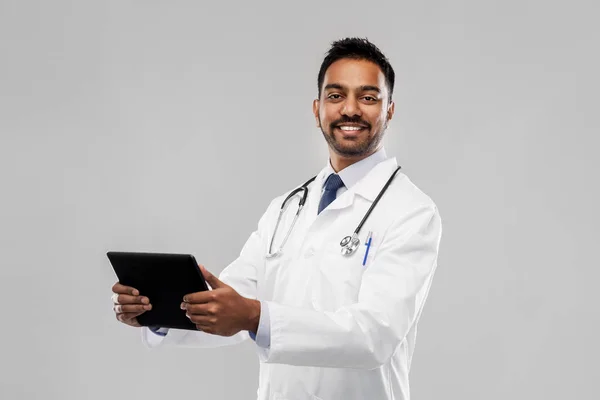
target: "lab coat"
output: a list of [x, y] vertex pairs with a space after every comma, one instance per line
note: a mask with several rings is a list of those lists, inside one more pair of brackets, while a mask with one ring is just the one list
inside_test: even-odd
[[[281, 255], [273, 259], [265, 258], [281, 204], [288, 192], [272, 201], [237, 258], [221, 272], [220, 279], [246, 297], [266, 301], [270, 312], [270, 348], [256, 347], [260, 363], [258, 400], [357, 400], [372, 399], [409, 400], [408, 376], [414, 349], [418, 321], [429, 291], [436, 268], [442, 228], [440, 216], [434, 202], [399, 171], [360, 231], [361, 246], [350, 257], [340, 254], [340, 241], [344, 236], [351, 235], [382, 188], [397, 166], [396, 159], [390, 158], [374, 166], [365, 177], [333, 201], [321, 214], [317, 215], [325, 169], [321, 171], [310, 186], [307, 201]], [[142, 340], [148, 347], [165, 346], [213, 347], [238, 343], [250, 337], [245, 330], [231, 337], [223, 337], [202, 332], [171, 329], [166, 337], [156, 335], [142, 327]], [[278, 247], [295, 214], [298, 198], [290, 202], [275, 239], [274, 249]], [[372, 243], [364, 267], [365, 237], [372, 230]]]

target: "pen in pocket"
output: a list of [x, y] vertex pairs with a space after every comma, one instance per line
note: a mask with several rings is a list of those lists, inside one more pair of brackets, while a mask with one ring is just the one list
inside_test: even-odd
[[366, 249], [362, 265], [365, 266], [371, 244], [372, 238], [372, 233], [370, 230], [369, 232], [365, 243]]

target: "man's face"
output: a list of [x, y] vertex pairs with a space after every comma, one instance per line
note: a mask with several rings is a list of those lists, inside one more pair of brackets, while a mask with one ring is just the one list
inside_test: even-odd
[[390, 101], [384, 75], [377, 65], [369, 61], [363, 60], [341, 59], [330, 65], [325, 74], [320, 99], [314, 101], [313, 110], [317, 123], [330, 147], [339, 156], [352, 158], [369, 155], [377, 149], [381, 141], [388, 122], [392, 117], [394, 110], [394, 104]]

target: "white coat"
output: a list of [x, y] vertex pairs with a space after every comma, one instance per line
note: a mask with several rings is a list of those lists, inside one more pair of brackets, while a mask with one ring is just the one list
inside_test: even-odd
[[[246, 297], [269, 302], [271, 338], [269, 349], [257, 348], [260, 365], [258, 400], [361, 400], [370, 399], [409, 400], [408, 376], [415, 344], [417, 324], [435, 272], [442, 227], [436, 204], [399, 171], [359, 233], [362, 245], [350, 257], [340, 254], [340, 240], [353, 232], [380, 191], [397, 166], [396, 159], [390, 158], [378, 164], [362, 179], [332, 202], [324, 211], [316, 215], [321, 193], [325, 168], [310, 185], [307, 201], [281, 255], [273, 260], [265, 257], [283, 199], [289, 192], [273, 200], [243, 248], [239, 257], [222, 271], [219, 278]], [[238, 343], [250, 337], [245, 330], [231, 337], [222, 337], [201, 332], [171, 329], [166, 337], [159, 337], [143, 327], [142, 332], [143, 341], [149, 346], [166, 345], [209, 347]], [[274, 250], [278, 246], [289, 227], [296, 210], [297, 198], [290, 202], [275, 239]], [[365, 237], [370, 230], [373, 234], [366, 266], [362, 265], [365, 252]]]

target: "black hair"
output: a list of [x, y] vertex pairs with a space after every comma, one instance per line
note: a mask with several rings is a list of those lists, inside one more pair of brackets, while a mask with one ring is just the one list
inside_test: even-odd
[[320, 98], [322, 86], [325, 74], [330, 65], [341, 59], [345, 59], [366, 60], [375, 63], [383, 72], [389, 92], [389, 98], [391, 99], [393, 91], [395, 79], [395, 73], [389, 61], [379, 48], [365, 38], [345, 38], [333, 42], [321, 65], [318, 76], [318, 97]]

